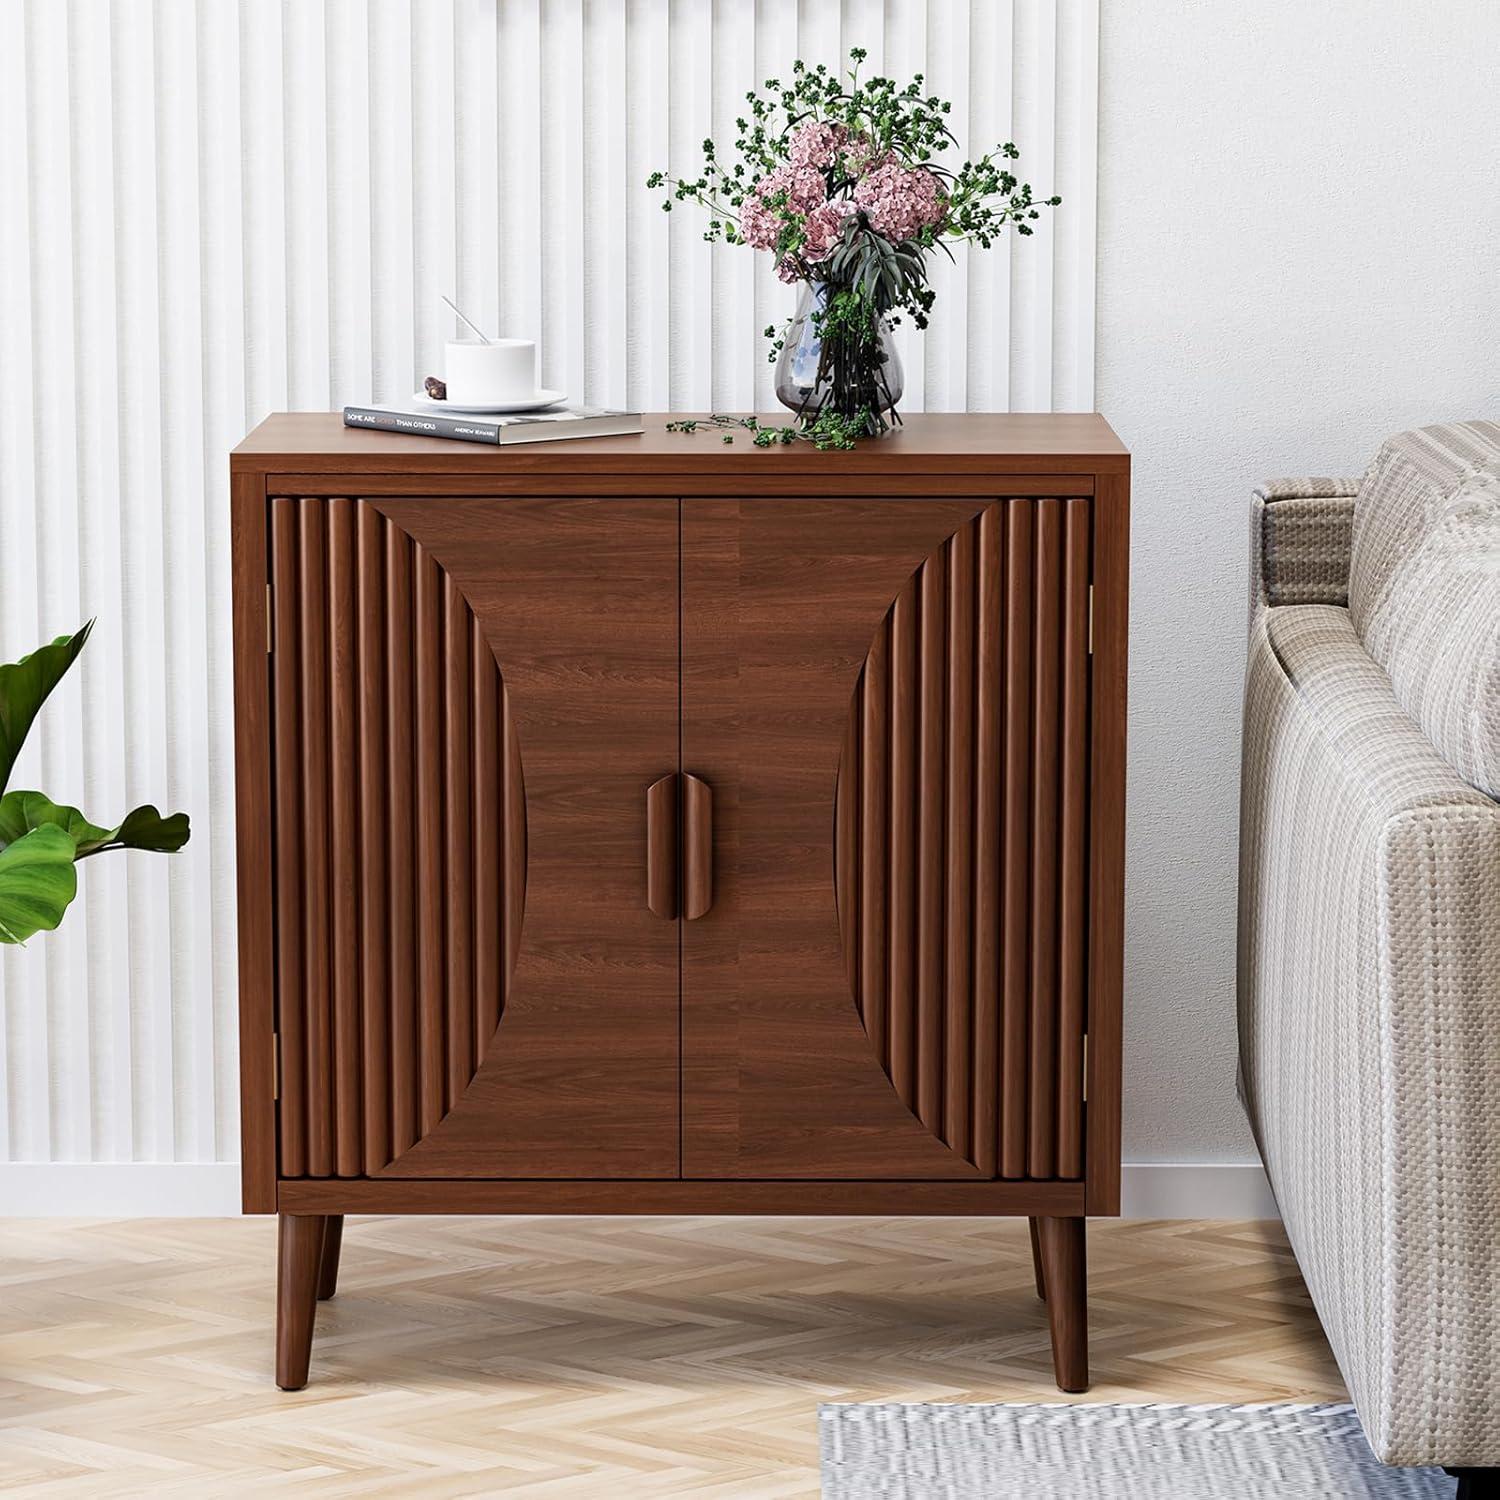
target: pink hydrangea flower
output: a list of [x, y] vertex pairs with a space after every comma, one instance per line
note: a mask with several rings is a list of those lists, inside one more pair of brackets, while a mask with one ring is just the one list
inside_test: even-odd
[[808, 215], [805, 222], [806, 239], [802, 248], [803, 257], [810, 262], [819, 261], [829, 254], [838, 242], [846, 216], [853, 208], [845, 199], [826, 202]]
[[796, 215], [808, 216], [826, 204], [826, 184], [822, 172], [813, 167], [786, 165], [775, 169], [757, 182], [741, 207], [741, 229], [748, 244], [757, 249], [773, 249], [784, 217], [769, 201], [780, 194], [785, 193], [785, 209]]
[[749, 193], [741, 207], [740, 230], [747, 244], [758, 250], [770, 250], [774, 248], [780, 225], [780, 219], [772, 209], [768, 208], [759, 190]]
[[[804, 237], [797, 255], [779, 263], [776, 272], [783, 281], [797, 281], [806, 266], [823, 260], [837, 245], [848, 213], [863, 208], [874, 230], [895, 242], [912, 236], [924, 227], [940, 225], [947, 209], [939, 178], [925, 168], [905, 168], [888, 155], [869, 157], [860, 137], [851, 135], [844, 127], [814, 121], [797, 128], [788, 142], [788, 161], [756, 181], [741, 207], [740, 227], [746, 243], [756, 249], [773, 251], [786, 223], [801, 219]], [[828, 198], [824, 169], [843, 152], [845, 169], [854, 168], [857, 154], [859, 175], [851, 197]]]
[[909, 238], [925, 227], [940, 225], [946, 212], [946, 198], [938, 178], [924, 167], [906, 168], [888, 159], [874, 167], [855, 185], [853, 202], [867, 214], [872, 227], [887, 239], [899, 241]]
[[845, 127], [819, 121], [810, 121], [793, 132], [788, 143], [788, 160], [794, 169], [821, 169], [829, 165], [849, 137]]

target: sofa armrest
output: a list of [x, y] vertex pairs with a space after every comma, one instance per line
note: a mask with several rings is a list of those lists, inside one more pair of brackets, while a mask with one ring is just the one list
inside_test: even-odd
[[1352, 478], [1303, 478], [1274, 480], [1256, 489], [1252, 500], [1250, 592], [1251, 618], [1263, 607], [1291, 604], [1346, 604], [1354, 498], [1360, 481]]
[[1500, 925], [1493, 920], [1494, 892], [1500, 889], [1500, 805], [1461, 780], [1402, 709], [1384, 672], [1362, 647], [1346, 609], [1329, 605], [1263, 609], [1252, 632], [1246, 699], [1242, 788], [1239, 980], [1242, 1094], [1300, 1266], [1375, 1452], [1386, 1464], [1500, 1465], [1500, 1235], [1500, 1092]]
[[1493, 894], [1500, 886], [1500, 806], [1419, 807], [1391, 820], [1382, 832], [1378, 857], [1381, 1062], [1379, 1084], [1382, 1110], [1385, 1208], [1382, 1432], [1395, 1461], [1478, 1467], [1500, 1464], [1500, 1308], [1495, 1297], [1500, 1281], [1500, 1108], [1494, 1095], [1500, 1072], [1500, 926], [1493, 917]]

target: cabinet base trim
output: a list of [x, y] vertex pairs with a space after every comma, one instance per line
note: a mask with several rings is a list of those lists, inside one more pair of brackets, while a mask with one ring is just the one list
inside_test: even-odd
[[278, 1183], [278, 1210], [295, 1214], [391, 1213], [400, 1214], [542, 1214], [877, 1215], [1070, 1216], [1084, 1213], [1084, 1184], [1080, 1181], [1025, 1182], [649, 1180], [534, 1181], [301, 1179]]

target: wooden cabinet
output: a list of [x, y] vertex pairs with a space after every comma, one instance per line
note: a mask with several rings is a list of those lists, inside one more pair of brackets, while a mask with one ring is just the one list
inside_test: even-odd
[[315, 1295], [332, 1293], [344, 1212], [888, 1212], [1028, 1215], [1046, 1284], [1060, 1385], [1085, 1386], [1082, 1216], [1118, 1212], [1119, 1020], [1128, 457], [1098, 417], [915, 417], [894, 437], [844, 454], [758, 449], [668, 433], [503, 450], [346, 431], [333, 416], [279, 416], [264, 422], [233, 455], [245, 1208], [282, 1214], [278, 1382], [304, 1383]]

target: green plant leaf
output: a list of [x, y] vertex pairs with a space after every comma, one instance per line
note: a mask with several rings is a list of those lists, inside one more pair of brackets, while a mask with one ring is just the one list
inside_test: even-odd
[[88, 637], [94, 621], [90, 621], [71, 636], [60, 637], [13, 663], [0, 665], [0, 793], [4, 793], [14, 763], [39, 708], [79, 654]]
[[0, 943], [20, 944], [39, 930], [55, 930], [76, 893], [77, 881], [74, 863], [75, 843], [62, 827], [45, 823], [0, 850]]
[[177, 851], [190, 840], [190, 824], [188, 814], [181, 812], [163, 816], [153, 805], [146, 804], [136, 808], [130, 812], [105, 844], [97, 848], [79, 848], [79, 858], [111, 848], [122, 848], [168, 853]]
[[174, 852], [188, 842], [190, 831], [188, 816], [182, 813], [164, 816], [152, 805], [144, 805], [131, 811], [119, 826], [107, 829], [91, 823], [77, 808], [54, 803], [40, 792], [16, 790], [0, 795], [0, 850], [18, 841], [30, 832], [46, 825], [61, 828], [73, 841], [78, 859], [113, 848], [129, 848], [157, 852]]
[[54, 803], [39, 791], [11, 790], [0, 797], [0, 851], [18, 841], [31, 831], [43, 826], [61, 827], [74, 842], [75, 849], [104, 843], [112, 832], [92, 824], [75, 808]]

